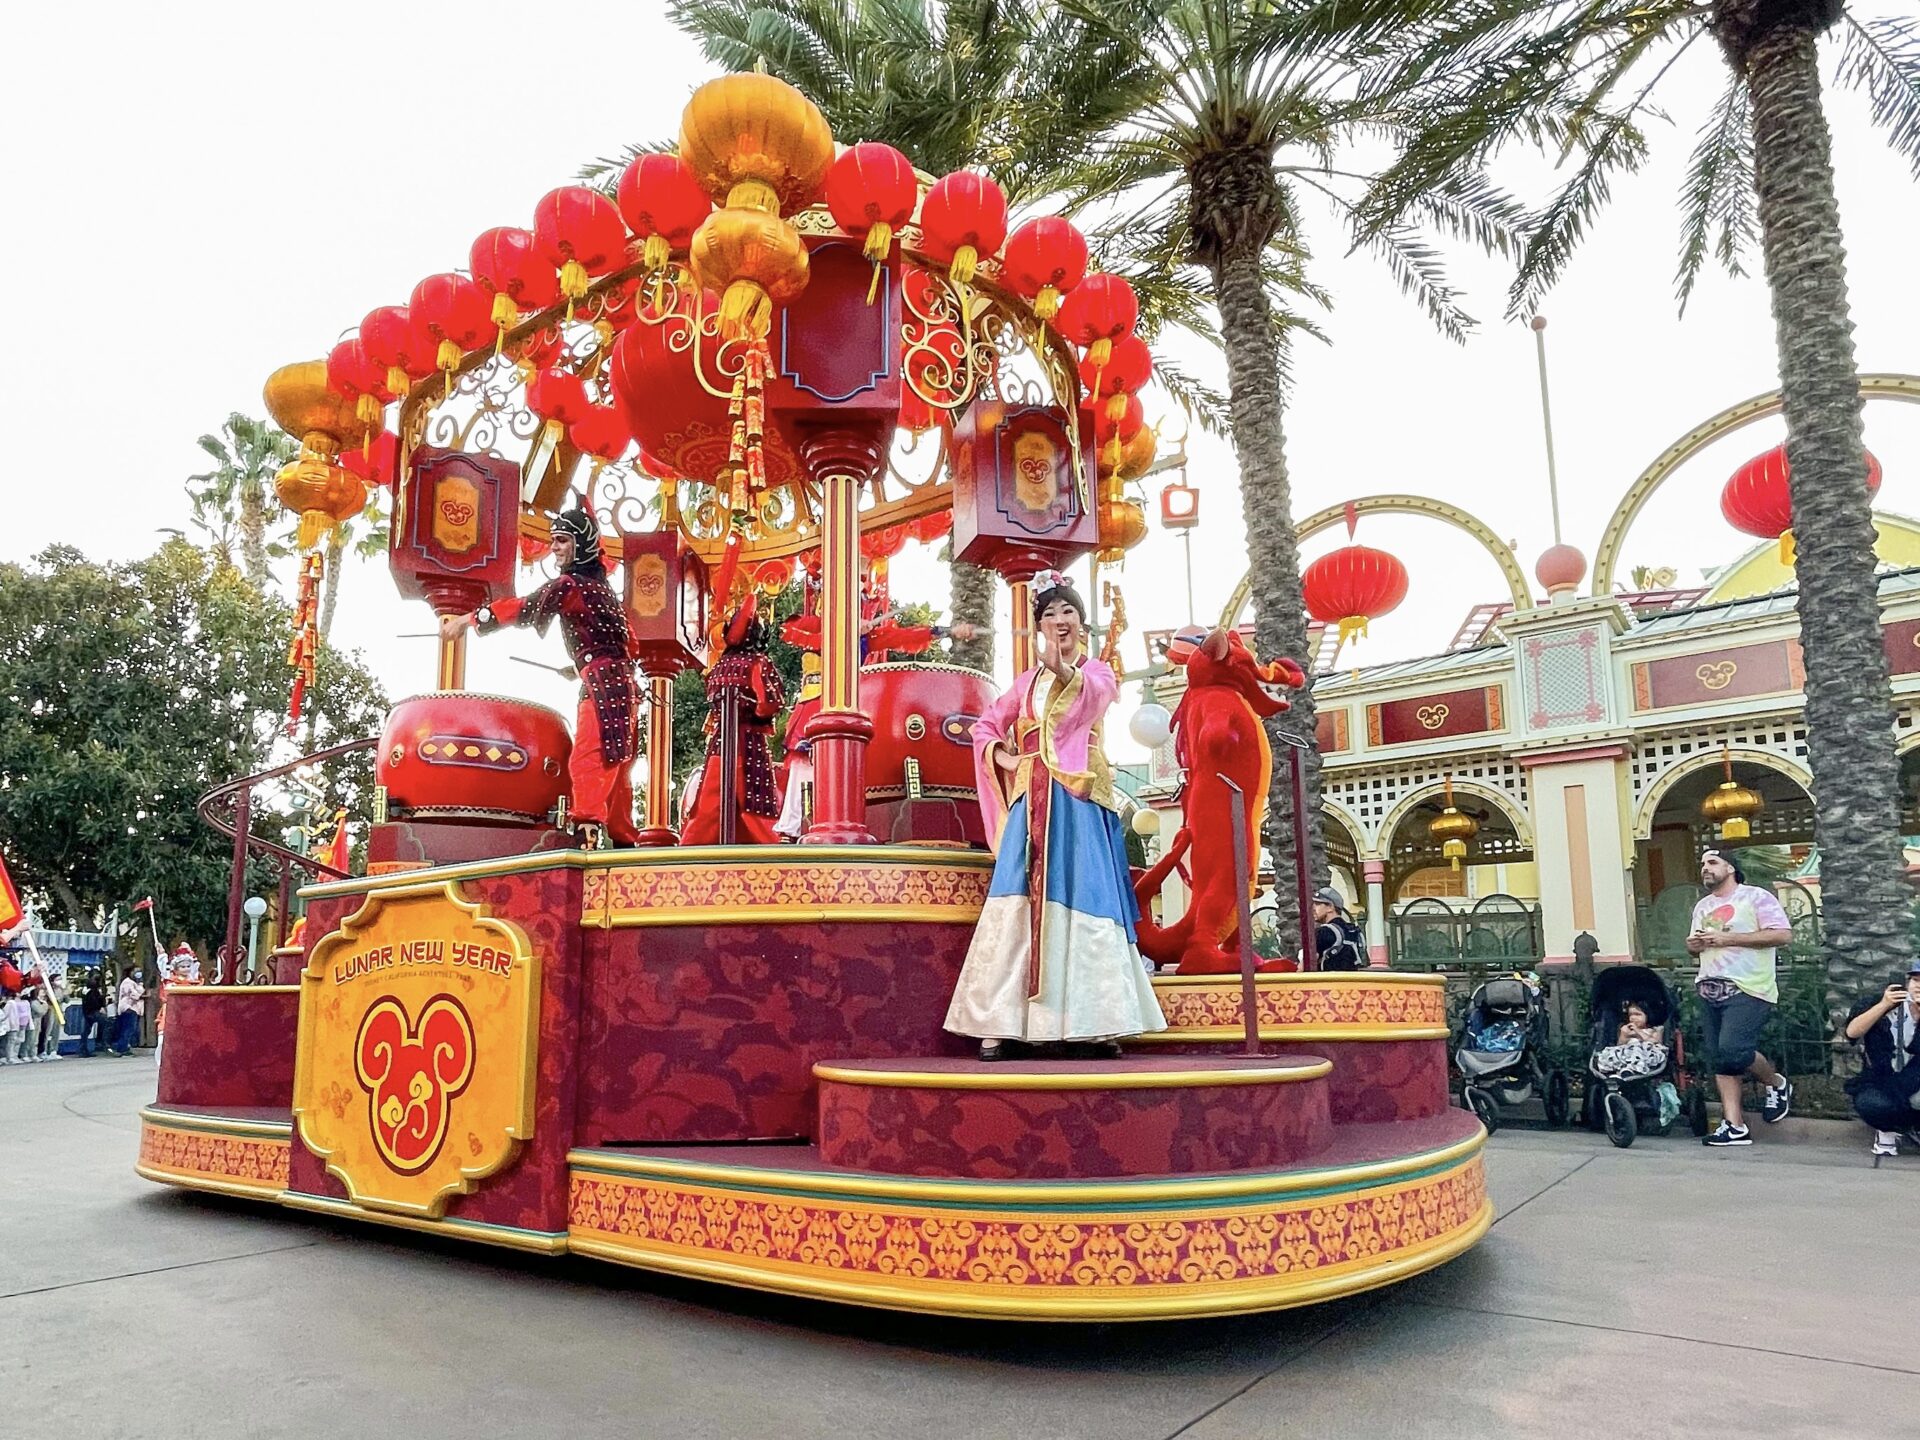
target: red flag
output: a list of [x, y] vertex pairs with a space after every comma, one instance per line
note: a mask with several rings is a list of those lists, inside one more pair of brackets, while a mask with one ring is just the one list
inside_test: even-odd
[[344, 808], [339, 813], [335, 834], [325, 853], [319, 857], [321, 862], [342, 873], [350, 873], [350, 849], [347, 831], [347, 812]]
[[140, 901], [132, 907], [134, 913], [139, 913], [143, 911], [148, 911], [154, 908], [154, 899], [150, 896]]
[[4, 858], [0, 856], [0, 931], [12, 929], [24, 919], [24, 911], [13, 883], [5, 865]]

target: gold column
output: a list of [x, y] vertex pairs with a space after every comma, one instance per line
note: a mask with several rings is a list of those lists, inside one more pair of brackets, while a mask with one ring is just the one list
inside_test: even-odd
[[648, 775], [643, 844], [673, 844], [671, 793], [671, 764], [673, 737], [673, 681], [670, 676], [649, 676], [650, 706], [648, 729]]
[[1035, 629], [1032, 614], [1033, 591], [1029, 579], [1010, 582], [1013, 641], [1012, 652], [1013, 673], [1017, 677], [1036, 665]]
[[465, 686], [468, 633], [463, 631], [451, 640], [442, 637], [439, 643], [437, 679], [437, 689], [444, 691], [454, 691], [463, 690]]

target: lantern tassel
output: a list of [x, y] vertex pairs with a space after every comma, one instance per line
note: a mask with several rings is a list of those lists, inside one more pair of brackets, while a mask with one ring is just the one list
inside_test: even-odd
[[889, 222], [879, 221], [867, 231], [862, 253], [874, 263], [867, 299], [870, 306], [875, 302], [879, 282], [890, 253], [893, 236], [893, 227]]
[[956, 284], [965, 286], [970, 283], [974, 277], [978, 261], [978, 251], [972, 244], [963, 244], [956, 249], [949, 266], [949, 275]]
[[1061, 302], [1060, 291], [1053, 284], [1041, 287], [1035, 298], [1034, 311], [1036, 317], [1044, 321], [1050, 321], [1057, 315]]
[[740, 279], [731, 283], [723, 294], [718, 318], [721, 335], [728, 340], [757, 339], [764, 337], [770, 329], [772, 302], [766, 291], [755, 281]]
[[395, 365], [387, 369], [386, 388], [397, 397], [405, 397], [410, 387], [410, 381], [407, 372], [402, 367]]
[[1363, 615], [1350, 615], [1337, 621], [1337, 643], [1342, 647], [1353, 640], [1366, 638], [1368, 631], [1368, 617]]
[[575, 303], [587, 294], [590, 278], [586, 269], [577, 259], [569, 258], [559, 272], [559, 285], [562, 293], [567, 299], [566, 320], [570, 322], [574, 319]]
[[1782, 567], [1793, 568], [1796, 564], [1797, 547], [1793, 533], [1790, 529], [1782, 532], [1778, 538], [1778, 557]]
[[454, 374], [460, 363], [463, 353], [461, 347], [455, 342], [449, 339], [442, 339], [439, 343], [436, 356], [438, 368], [444, 372], [445, 378], [444, 398], [450, 398], [451, 394]]
[[511, 296], [504, 292], [495, 294], [492, 306], [491, 318], [497, 329], [495, 351], [496, 357], [502, 353], [506, 332], [520, 319], [517, 306]]

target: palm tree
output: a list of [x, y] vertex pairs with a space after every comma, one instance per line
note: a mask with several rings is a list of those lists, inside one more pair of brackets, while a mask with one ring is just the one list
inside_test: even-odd
[[300, 443], [269, 422], [234, 412], [228, 417], [219, 434], [202, 434], [197, 443], [215, 462], [214, 469], [189, 477], [186, 487], [193, 504], [196, 525], [210, 534], [218, 551], [227, 543], [227, 537], [237, 531], [242, 568], [248, 580], [264, 592], [269, 586], [268, 496], [270, 483], [280, 469], [298, 457]]
[[[707, 57], [734, 71], [760, 65], [800, 89], [820, 108], [837, 137], [892, 143], [933, 175], [974, 166], [991, 171], [1015, 207], [1051, 193], [1085, 136], [1117, 119], [1124, 70], [1052, 6], [1030, 0], [674, 0], [669, 12], [679, 26], [700, 38]], [[957, 663], [992, 669], [994, 577], [990, 571], [956, 562], [952, 565], [951, 616], [978, 626], [978, 639], [951, 645]]]
[[1643, 127], [1679, 59], [1697, 46], [1716, 46], [1730, 71], [1726, 88], [1697, 137], [1684, 187], [1677, 291], [1682, 308], [1709, 254], [1735, 273], [1757, 243], [1771, 295], [1787, 430], [1808, 722], [1827, 933], [1840, 968], [1867, 984], [1912, 953], [1887, 664], [1880, 639], [1870, 503], [1865, 489], [1861, 399], [1821, 77], [1821, 41], [1831, 36], [1838, 81], [1866, 92], [1872, 114], [1920, 178], [1920, 23], [1906, 17], [1858, 18], [1837, 0], [1324, 0], [1287, 43], [1313, 46], [1330, 37], [1380, 48], [1369, 81], [1419, 109], [1418, 130], [1367, 202], [1370, 222], [1388, 225], [1459, 164], [1477, 165], [1510, 141], [1552, 145], [1573, 171], [1533, 219], [1510, 297], [1513, 314], [1529, 314], [1538, 294], [1560, 274], [1619, 174], [1636, 169], [1650, 149]]

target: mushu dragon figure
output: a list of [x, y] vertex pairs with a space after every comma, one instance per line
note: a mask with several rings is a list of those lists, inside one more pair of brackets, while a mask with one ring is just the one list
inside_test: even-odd
[[[1299, 666], [1284, 657], [1263, 666], [1237, 632], [1217, 628], [1200, 639], [1182, 634], [1168, 651], [1169, 662], [1185, 665], [1188, 687], [1171, 720], [1175, 756], [1184, 773], [1183, 807], [1186, 819], [1163, 858], [1139, 876], [1135, 888], [1142, 915], [1138, 930], [1139, 950], [1158, 965], [1176, 962], [1181, 975], [1238, 971], [1238, 885], [1250, 892], [1256, 882], [1259, 825], [1266, 812], [1273, 754], [1262, 721], [1290, 708], [1275, 688], [1300, 688], [1307, 678]], [[1183, 916], [1162, 928], [1146, 920], [1150, 901], [1176, 866], [1188, 881], [1191, 899]], [[1236, 872], [1229, 780], [1245, 794], [1247, 872]]]

